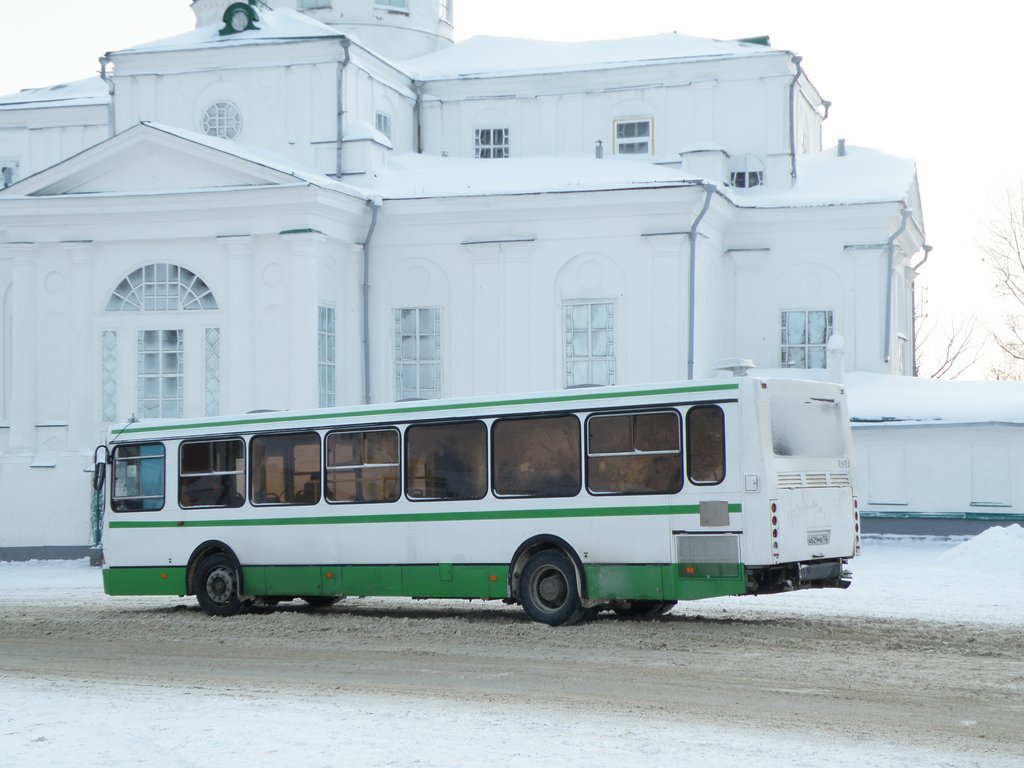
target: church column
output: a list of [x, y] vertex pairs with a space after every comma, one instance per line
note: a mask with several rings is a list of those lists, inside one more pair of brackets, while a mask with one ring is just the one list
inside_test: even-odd
[[221, 413], [242, 413], [257, 408], [252, 384], [257, 372], [253, 364], [254, 347], [252, 330], [256, 324], [252, 312], [253, 274], [254, 266], [252, 237], [248, 235], [220, 237], [219, 241], [226, 252], [228, 268], [228, 289], [226, 297], [217, 297], [224, 317], [221, 340], [222, 359], [221, 382]]
[[288, 408], [312, 408], [318, 406], [318, 311], [319, 293], [317, 284], [318, 258], [327, 239], [322, 233], [310, 230], [300, 231], [282, 235], [289, 248], [289, 297], [288, 314], [289, 318], [288, 351], [289, 369], [288, 374]]
[[70, 320], [72, 326], [80, 330], [71, 346], [69, 363], [72, 370], [78, 372], [73, 378], [74, 383], [70, 390], [67, 415], [68, 425], [68, 445], [74, 448], [87, 448], [95, 444], [100, 437], [98, 414], [100, 406], [96, 385], [100, 380], [100, 359], [97, 346], [98, 336], [91, 305], [93, 294], [93, 242], [61, 242], [61, 248], [71, 256], [71, 297]]
[[37, 288], [35, 263], [38, 247], [33, 243], [14, 243], [6, 245], [7, 252], [13, 254], [12, 285], [12, 355], [10, 434], [11, 447], [25, 449], [34, 448], [36, 444], [36, 428], [37, 398], [36, 375], [38, 348], [36, 342], [36, 332], [37, 320], [35, 310]]

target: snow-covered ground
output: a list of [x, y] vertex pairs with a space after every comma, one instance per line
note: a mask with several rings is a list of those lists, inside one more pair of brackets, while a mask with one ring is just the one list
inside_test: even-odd
[[[753, 726], [698, 723], [665, 711], [579, 711], [561, 706], [501, 700], [468, 701], [342, 690], [287, 690], [261, 685], [255, 667], [251, 687], [179, 686], [141, 682], [116, 684], [87, 679], [55, 679], [7, 669], [0, 658], [0, 754], [4, 765], [163, 766], [350, 766], [513, 766], [576, 765], [601, 766], [755, 765], [958, 766], [1024, 766], [1024, 745], [1019, 759], [967, 757], [954, 751], [880, 742], [867, 734], [847, 740], [819, 735], [811, 724], [804, 732], [766, 731]], [[773, 617], [857, 615], [975, 625], [1024, 626], [1024, 528], [994, 528], [971, 540], [885, 537], [865, 539], [864, 554], [853, 562], [854, 585], [847, 591], [827, 590], [757, 598], [725, 598], [677, 606], [675, 612]], [[99, 571], [83, 562], [0, 563], [0, 605], [11, 608], [24, 603], [85, 604], [117, 606], [166, 604], [169, 598], [110, 598], [102, 595]], [[975, 724], [964, 720], [958, 727], [969, 730]]]

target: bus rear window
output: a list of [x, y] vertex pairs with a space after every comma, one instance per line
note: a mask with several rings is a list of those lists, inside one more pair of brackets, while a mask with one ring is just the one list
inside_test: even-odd
[[135, 512], [161, 510], [164, 505], [165, 450], [162, 443], [149, 443], [147, 444], [119, 445], [114, 448], [112, 459], [112, 509], [116, 512]]
[[487, 493], [486, 465], [487, 461], [487, 428], [483, 422], [470, 421], [410, 426], [406, 432], [406, 494], [414, 500], [435, 500], [482, 499]]
[[180, 450], [179, 483], [179, 503], [182, 508], [208, 507], [223, 507], [236, 508], [244, 505], [244, 442], [239, 438], [232, 439], [196, 441], [182, 443]]
[[502, 419], [495, 422], [492, 429], [493, 474], [494, 493], [500, 496], [553, 497], [565, 497], [578, 495], [581, 485], [582, 469], [580, 451], [580, 424], [576, 416], [551, 416], [530, 418]]
[[826, 458], [848, 458], [846, 437], [849, 427], [843, 418], [842, 408], [836, 399], [824, 397], [811, 397], [784, 392], [772, 394], [770, 401], [770, 417], [773, 452], [778, 457]]
[[399, 450], [399, 432], [394, 429], [364, 431], [336, 432], [327, 436], [327, 458], [325, 494], [328, 501], [338, 503], [367, 502], [389, 502], [398, 500], [400, 493]]
[[592, 493], [605, 494], [633, 494], [676, 493], [682, 488], [682, 461], [679, 418], [678, 413], [671, 411], [591, 416], [587, 422], [587, 486]]

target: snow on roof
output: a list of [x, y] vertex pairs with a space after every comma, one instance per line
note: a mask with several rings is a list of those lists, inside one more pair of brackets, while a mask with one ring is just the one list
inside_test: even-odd
[[380, 170], [374, 184], [374, 192], [390, 199], [590, 191], [675, 185], [688, 186], [696, 183], [697, 179], [681, 172], [642, 162], [613, 158], [600, 160], [583, 158], [550, 157], [540, 158], [507, 158], [496, 160], [439, 157], [411, 154], [391, 155], [387, 168]]
[[418, 80], [433, 80], [503, 76], [544, 72], [559, 72], [630, 67], [668, 61], [751, 57], [785, 53], [763, 45], [734, 41], [724, 41], [669, 33], [643, 37], [581, 42], [558, 42], [487, 36], [476, 36], [440, 51], [400, 62], [400, 67]]
[[367, 197], [363, 191], [349, 184], [344, 183], [323, 174], [316, 170], [302, 167], [289, 160], [263, 150], [251, 150], [235, 141], [211, 136], [157, 123], [144, 122], [139, 125], [171, 135], [239, 158], [258, 165], [292, 176], [300, 181], [326, 189], [331, 189], [358, 197]]
[[65, 106], [102, 105], [109, 101], [109, 92], [107, 84], [98, 76], [92, 78], [44, 87], [27, 89], [14, 94], [0, 97], [0, 110]]
[[179, 35], [117, 51], [116, 54], [188, 50], [207, 47], [247, 45], [256, 43], [279, 42], [306, 39], [342, 37], [341, 33], [305, 14], [290, 9], [272, 9], [260, 4], [257, 10], [259, 18], [255, 25], [257, 29], [221, 36], [222, 23], [207, 25]]
[[773, 208], [778, 207], [809, 207], [830, 205], [905, 201], [916, 180], [916, 166], [913, 160], [893, 156], [876, 150], [858, 147], [847, 147], [845, 156], [839, 156], [835, 148], [811, 155], [797, 156], [797, 179], [792, 188], [757, 187], [732, 191], [732, 198], [739, 207]]
[[1024, 423], [1024, 382], [942, 380], [857, 372], [848, 372], [844, 377], [851, 419], [860, 422], [968, 423]]

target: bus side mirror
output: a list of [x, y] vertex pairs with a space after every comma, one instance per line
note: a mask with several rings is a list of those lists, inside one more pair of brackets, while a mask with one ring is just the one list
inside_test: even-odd
[[106, 464], [101, 462], [94, 465], [92, 481], [93, 488], [98, 491], [102, 489], [104, 485]]

